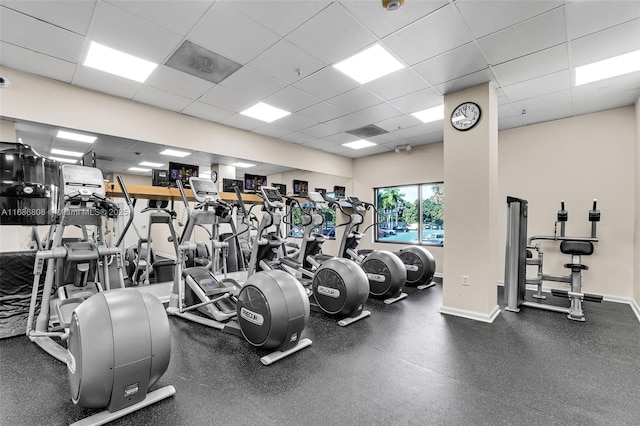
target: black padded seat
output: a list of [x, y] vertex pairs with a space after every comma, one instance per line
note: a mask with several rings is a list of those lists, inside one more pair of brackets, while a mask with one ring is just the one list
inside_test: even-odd
[[592, 255], [594, 250], [592, 242], [588, 241], [566, 240], [561, 242], [560, 247], [560, 251], [565, 254], [574, 255]]

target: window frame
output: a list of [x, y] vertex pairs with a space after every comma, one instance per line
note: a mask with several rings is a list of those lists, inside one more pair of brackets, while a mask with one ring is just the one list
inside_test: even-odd
[[[444, 217], [439, 224], [437, 220], [435, 224], [438, 227], [437, 231], [442, 235], [441, 242], [426, 242], [424, 236], [426, 228], [423, 220], [424, 214], [423, 210], [424, 206], [423, 191], [425, 186], [442, 186], [442, 202], [437, 204], [441, 205], [442, 213], [444, 210], [444, 181], [436, 181], [432, 182], [428, 182], [412, 184], [403, 184], [373, 188], [373, 195], [375, 210], [378, 214], [373, 219], [377, 222], [373, 228], [375, 229], [374, 242], [379, 243], [411, 245], [421, 245], [435, 247], [444, 247]], [[414, 188], [417, 194], [417, 216], [420, 220], [417, 224], [417, 233], [416, 240], [408, 241], [399, 241], [389, 240], [387, 235], [380, 237], [381, 231], [388, 228], [380, 228], [384, 221], [380, 221], [379, 200], [379, 195], [382, 191], [392, 189], [401, 189], [403, 188]], [[403, 232], [409, 232], [408, 226]], [[435, 234], [430, 232], [428, 235]]]

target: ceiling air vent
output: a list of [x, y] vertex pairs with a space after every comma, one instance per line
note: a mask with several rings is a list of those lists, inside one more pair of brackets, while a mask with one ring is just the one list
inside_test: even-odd
[[363, 127], [347, 131], [347, 133], [360, 137], [365, 138], [371, 137], [387, 133], [389, 132], [375, 125], [371, 124]]
[[224, 80], [243, 66], [216, 53], [210, 51], [187, 40], [176, 51], [165, 64], [170, 67], [175, 69], [217, 84]]

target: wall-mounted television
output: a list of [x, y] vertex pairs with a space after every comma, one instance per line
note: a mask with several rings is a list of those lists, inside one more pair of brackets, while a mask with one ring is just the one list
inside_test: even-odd
[[308, 181], [297, 180], [293, 180], [293, 191], [294, 195], [301, 196], [306, 196], [309, 190]]
[[271, 183], [273, 184], [269, 185], [277, 189], [280, 193], [283, 196], [287, 194], [287, 188], [286, 184], [275, 183]]
[[152, 186], [157, 186], [166, 187], [175, 186], [175, 182], [172, 182], [169, 176], [169, 171], [165, 169], [152, 169]]
[[189, 177], [199, 177], [199, 166], [181, 163], [169, 162], [169, 167], [168, 169], [169, 179], [174, 187], [177, 180], [180, 180], [185, 187], [189, 187]]
[[346, 192], [346, 188], [343, 186], [334, 186], [333, 193], [334, 191], [334, 197], [337, 199], [341, 199], [345, 198]]
[[245, 191], [250, 192], [255, 192], [260, 190], [262, 186], [266, 186], [267, 182], [267, 177], [260, 175], [244, 174], [244, 185]]
[[240, 189], [241, 193], [242, 192], [244, 187], [244, 183], [242, 179], [237, 179], [223, 178], [223, 187], [222, 191], [225, 192], [229, 192], [234, 193], [236, 187]]

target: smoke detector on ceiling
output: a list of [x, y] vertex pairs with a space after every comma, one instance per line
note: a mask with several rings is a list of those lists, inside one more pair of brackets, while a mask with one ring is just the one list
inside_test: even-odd
[[404, 4], [404, 0], [382, 0], [383, 7], [390, 11], [394, 11], [398, 9]]

